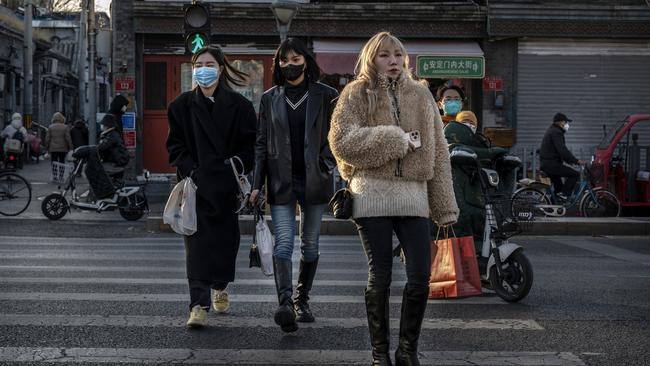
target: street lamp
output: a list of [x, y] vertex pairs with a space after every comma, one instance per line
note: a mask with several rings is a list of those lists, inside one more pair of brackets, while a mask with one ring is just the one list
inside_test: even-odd
[[281, 41], [285, 40], [290, 27], [290, 23], [298, 11], [299, 5], [296, 1], [286, 0], [274, 0], [270, 6], [274, 14], [280, 36]]

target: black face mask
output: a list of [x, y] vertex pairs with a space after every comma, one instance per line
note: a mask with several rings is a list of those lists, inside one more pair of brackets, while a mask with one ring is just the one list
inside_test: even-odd
[[296, 65], [290, 64], [284, 67], [281, 67], [281, 71], [286, 80], [291, 81], [293, 81], [297, 79], [303, 74], [304, 64]]

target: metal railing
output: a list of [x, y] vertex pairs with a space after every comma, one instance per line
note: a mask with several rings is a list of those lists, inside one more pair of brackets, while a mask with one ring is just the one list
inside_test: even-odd
[[[526, 178], [537, 179], [539, 174], [540, 167], [539, 152], [539, 145], [516, 145], [510, 149], [510, 154], [518, 157], [522, 160], [522, 164], [517, 173], [517, 176], [521, 178]], [[581, 160], [589, 161], [594, 153], [596, 147], [592, 145], [575, 145], [573, 146], [568, 146], [569, 150], [573, 153], [575, 157]]]

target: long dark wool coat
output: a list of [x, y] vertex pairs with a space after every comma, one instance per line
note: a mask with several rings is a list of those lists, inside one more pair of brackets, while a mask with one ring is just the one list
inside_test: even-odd
[[254, 147], [256, 132], [256, 116], [252, 103], [238, 93], [218, 87], [214, 95], [215, 101], [210, 111], [210, 101], [206, 99], [198, 87], [195, 90], [183, 93], [172, 102], [168, 109], [169, 131], [167, 142], [170, 164], [176, 167], [179, 178], [187, 177], [191, 172], [197, 187], [197, 211], [198, 227], [196, 233], [185, 238], [187, 275], [189, 279], [217, 282], [230, 282], [234, 280], [236, 258], [239, 246], [240, 236], [236, 211], [238, 187], [231, 166], [225, 161], [236, 155], [244, 162], [246, 173], [252, 169], [254, 161]]

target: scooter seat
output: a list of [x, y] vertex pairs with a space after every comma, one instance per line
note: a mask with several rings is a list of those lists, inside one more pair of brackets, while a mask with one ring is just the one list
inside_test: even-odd
[[535, 188], [542, 189], [546, 189], [550, 187], [550, 185], [545, 183], [528, 178], [525, 178], [518, 181], [519, 185]]

